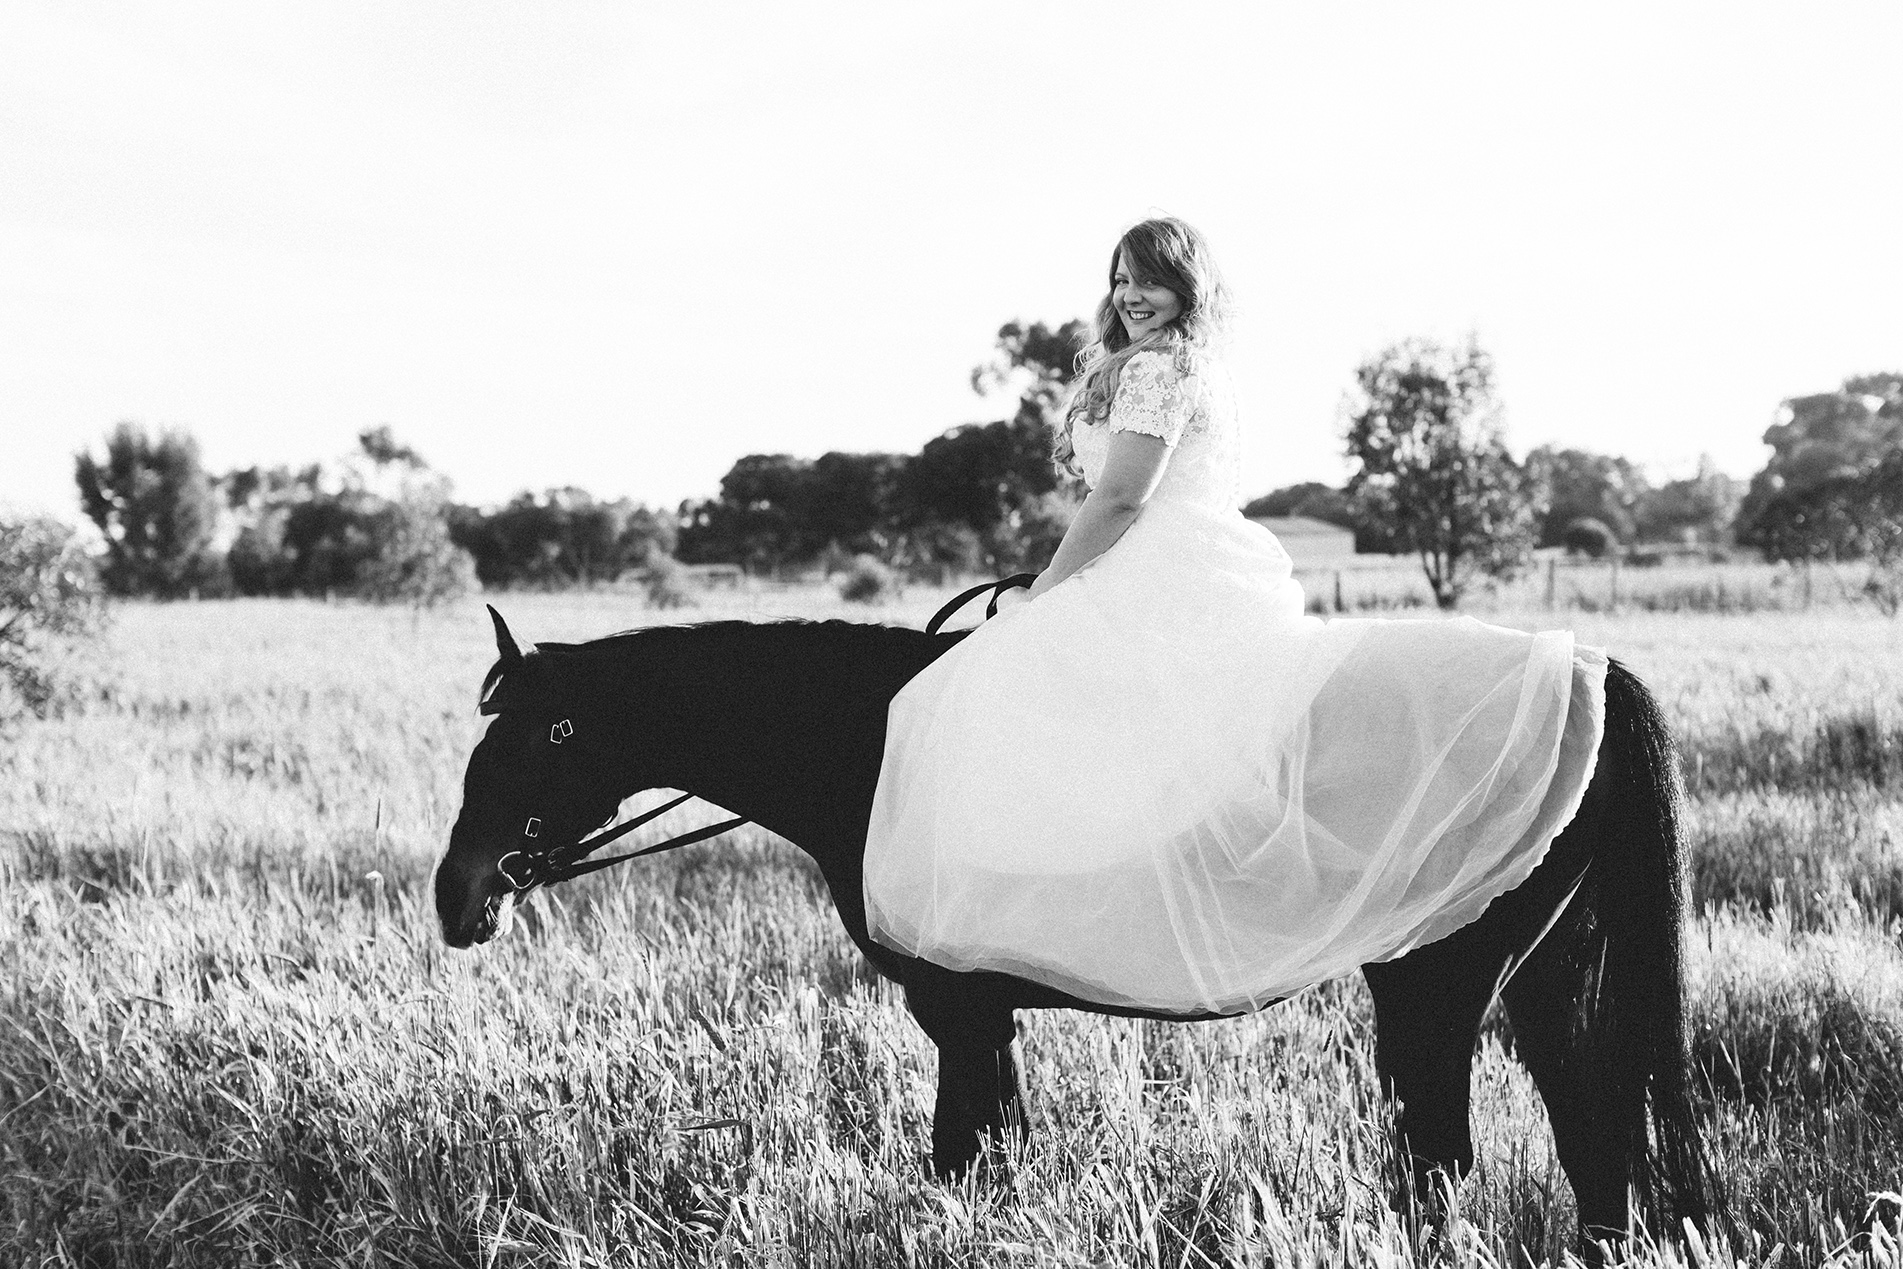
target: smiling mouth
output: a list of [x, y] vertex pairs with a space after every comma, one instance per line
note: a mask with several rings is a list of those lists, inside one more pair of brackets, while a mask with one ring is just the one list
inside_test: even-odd
[[1136, 310], [1126, 309], [1125, 314], [1131, 321], [1140, 322], [1149, 320], [1155, 316], [1155, 310]]

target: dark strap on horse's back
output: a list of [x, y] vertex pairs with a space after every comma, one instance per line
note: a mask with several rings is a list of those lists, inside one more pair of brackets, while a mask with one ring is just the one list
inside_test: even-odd
[[1022, 588], [1027, 589], [1035, 583], [1038, 574], [1025, 572], [971, 587], [943, 605], [927, 624], [925, 632], [929, 635], [936, 635], [946, 621], [977, 595], [991, 590], [992, 596], [986, 607], [986, 620], [996, 615], [999, 598], [1008, 590]]

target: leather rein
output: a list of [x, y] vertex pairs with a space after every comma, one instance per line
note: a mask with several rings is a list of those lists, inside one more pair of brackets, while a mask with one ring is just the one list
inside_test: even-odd
[[[686, 792], [675, 799], [589, 837], [564, 845], [546, 846], [526, 844], [508, 852], [497, 861], [496, 869], [514, 893], [523, 893], [539, 886], [553, 885], [627, 861], [688, 846], [722, 834], [748, 823], [747, 817], [737, 817], [703, 827], [635, 851], [590, 861], [586, 856], [692, 799], [696, 795]], [[572, 720], [564, 718], [551, 725], [550, 742], [558, 746], [575, 734]], [[522, 832], [525, 843], [540, 838], [541, 819], [530, 816]]]
[[[542, 819], [529, 817], [522, 833], [525, 844], [504, 854], [497, 862], [496, 869], [513, 892], [520, 894], [541, 886], [550, 886], [628, 861], [677, 849], [715, 837], [751, 822], [745, 817], [736, 817], [681, 834], [660, 843], [618, 855], [590, 860], [586, 856], [691, 800], [696, 795], [684, 792], [679, 797], [593, 835], [567, 844], [544, 846], [539, 843]], [[927, 624], [926, 633], [936, 635], [947, 620], [977, 595], [992, 592], [984, 616], [995, 616], [999, 599], [1007, 590], [1031, 587], [1037, 575], [1022, 573], [993, 582], [987, 582], [966, 590], [943, 606]], [[558, 746], [574, 736], [573, 720], [565, 717], [551, 725], [549, 741]]]
[[1025, 572], [991, 582], [986, 582], [970, 588], [956, 596], [939, 609], [927, 624], [926, 632], [929, 636], [938, 634], [944, 623], [968, 602], [987, 591], [991, 592], [991, 598], [986, 606], [985, 619], [996, 616], [999, 600], [1005, 592], [1014, 589], [1030, 589], [1039, 575]]

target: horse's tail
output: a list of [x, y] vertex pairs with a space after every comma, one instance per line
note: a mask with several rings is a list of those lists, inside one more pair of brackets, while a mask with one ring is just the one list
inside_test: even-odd
[[[1676, 749], [1657, 703], [1641, 681], [1616, 660], [1610, 663], [1606, 683], [1606, 737], [1600, 754], [1614, 763], [1609, 812], [1610, 828], [1595, 859], [1597, 989], [1587, 1001], [1587, 1024], [1595, 1036], [1610, 1040], [1614, 1056], [1605, 1074], [1619, 1084], [1617, 1104], [1635, 1107], [1625, 1148], [1641, 1215], [1655, 1235], [1666, 1236], [1685, 1218], [1703, 1224], [1717, 1198], [1692, 1107], [1682, 939], [1686, 908], [1685, 862], [1678, 818], [1682, 793]], [[1648, 1134], [1645, 1107], [1649, 1101], [1651, 1130]]]

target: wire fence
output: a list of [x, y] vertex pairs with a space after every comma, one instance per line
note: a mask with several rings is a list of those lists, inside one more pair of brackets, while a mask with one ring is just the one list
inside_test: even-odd
[[[1872, 570], [1866, 563], [1766, 563], [1758, 561], [1671, 560], [1640, 565], [1627, 561], [1547, 556], [1511, 579], [1478, 582], [1461, 598], [1462, 609], [1747, 613], [1864, 606], [1885, 611], [1881, 587], [1872, 587]], [[1311, 613], [1374, 613], [1434, 607], [1434, 598], [1418, 559], [1400, 556], [1358, 556], [1325, 565], [1297, 565], [1296, 574], [1304, 588]]]

